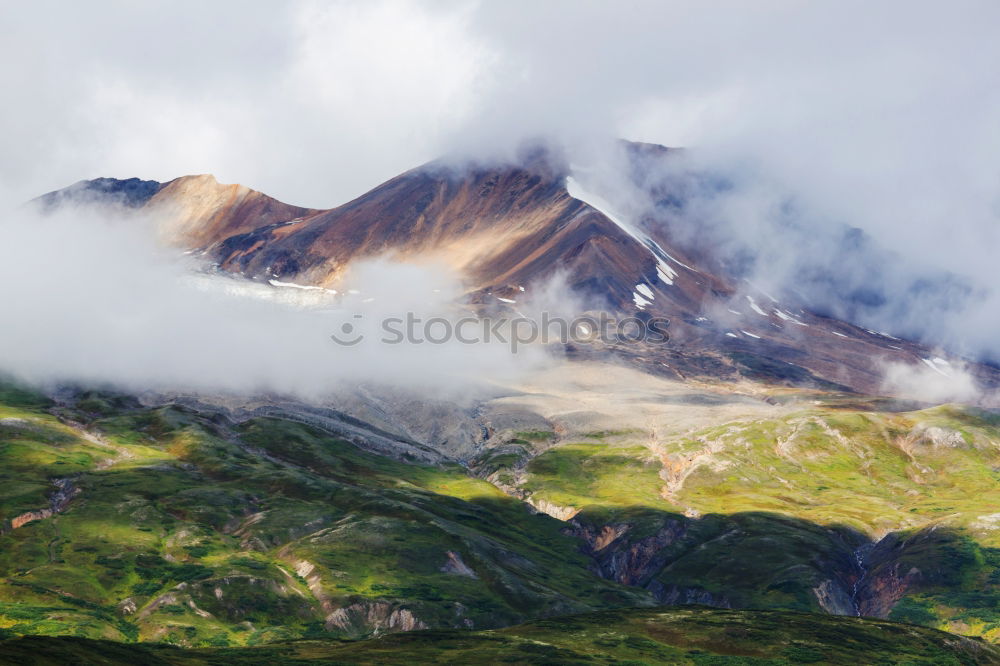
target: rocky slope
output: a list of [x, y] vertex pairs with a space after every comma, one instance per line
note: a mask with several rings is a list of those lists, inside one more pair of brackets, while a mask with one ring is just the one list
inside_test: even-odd
[[[656, 367], [676, 377], [747, 377], [785, 382], [843, 386], [870, 393], [883, 389], [883, 368], [890, 362], [925, 368], [947, 375], [953, 368], [932, 362], [937, 354], [919, 345], [813, 313], [790, 297], [780, 301], [725, 272], [704, 247], [684, 247], [670, 235], [670, 226], [616, 212], [554, 153], [540, 149], [525, 155], [517, 164], [431, 163], [400, 175], [348, 203], [322, 212], [288, 205], [238, 185], [220, 185], [209, 176], [188, 176], [161, 185], [150, 181], [97, 179], [40, 198], [47, 209], [72, 201], [115, 200], [156, 216], [162, 234], [172, 243], [198, 252], [223, 270], [268, 283], [364, 288], [350, 282], [350, 267], [363, 258], [391, 257], [394, 261], [448, 265], [463, 278], [468, 299], [489, 311], [516, 310], [518, 301], [532, 299], [556, 276], [589, 307], [609, 310], [618, 316], [663, 317], [670, 319], [670, 344], [629, 345], [608, 350], [643, 368]], [[973, 364], [970, 370], [983, 385], [1000, 386], [1000, 370]], [[639, 155], [662, 157], [667, 149], [636, 144], [631, 149]]]
[[209, 246], [231, 236], [248, 232], [262, 226], [315, 214], [315, 210], [285, 204], [243, 185], [218, 183], [212, 175], [193, 175], [181, 177], [165, 183], [134, 178], [123, 180], [104, 178], [79, 182], [67, 188], [46, 194], [36, 200], [43, 210], [51, 211], [63, 206], [85, 204], [96, 205], [117, 204], [134, 209], [142, 209], [156, 217], [161, 237], [169, 243], [192, 250]]

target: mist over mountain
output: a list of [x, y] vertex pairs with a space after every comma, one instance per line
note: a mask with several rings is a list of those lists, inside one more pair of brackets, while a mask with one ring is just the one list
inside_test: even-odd
[[630, 143], [618, 146], [618, 155], [608, 159], [597, 183], [604, 184], [605, 194], [623, 210], [628, 210], [652, 229], [659, 229], [679, 247], [710, 262], [708, 266], [732, 279], [749, 281], [771, 293], [786, 293], [816, 313], [948, 348], [953, 352], [991, 361], [997, 357], [991, 337], [980, 327], [967, 325], [968, 320], [991, 316], [993, 293], [991, 286], [960, 268], [949, 268], [943, 262], [920, 263], [892, 242], [887, 244], [855, 225], [820, 208], [785, 184], [764, 181], [762, 169], [713, 162], [696, 150], [636, 150]]
[[[912, 273], [905, 260], [851, 227], [812, 219], [787, 202], [778, 216], [747, 220], [730, 211], [743, 186], [714, 173], [693, 170], [690, 151], [619, 141], [604, 151], [582, 155], [552, 143], [532, 142], [508, 160], [447, 157], [407, 171], [345, 205], [327, 211], [295, 207], [239, 185], [221, 185], [212, 176], [186, 176], [162, 184], [148, 181], [97, 179], [44, 195], [37, 200], [38, 210], [93, 213], [104, 205], [121, 206], [154, 226], [157, 237], [195, 257], [206, 268], [279, 290], [325, 290], [337, 302], [347, 298], [341, 319], [359, 305], [395, 309], [399, 315], [420, 300], [420, 279], [411, 282], [408, 298], [375, 270], [359, 276], [358, 267], [375, 260], [453, 277], [445, 293], [474, 312], [523, 316], [526, 310], [557, 309], [570, 319], [591, 310], [607, 310], [620, 318], [659, 316], [670, 322], [670, 348], [638, 346], [608, 350], [626, 362], [648, 367], [651, 363], [678, 378], [754, 376], [760, 364], [779, 363], [768, 372], [773, 380], [808, 379], [868, 392], [898, 392], [896, 366], [915, 366], [917, 393], [990, 403], [1000, 376], [988, 365], [970, 365], [956, 354], [944, 372], [930, 361], [962, 348], [925, 322], [928, 313], [971, 307], [971, 288], [949, 274]], [[548, 285], [557, 279], [564, 293], [555, 295]], [[442, 301], [441, 288], [422, 290]]]
[[[994, 358], [995, 295], [991, 258], [997, 215], [998, 138], [994, 122], [1000, 101], [987, 81], [997, 48], [988, 29], [997, 9], [988, 3], [966, 2], [945, 14], [923, 4], [894, 3], [845, 10], [829, 5], [708, 8], [675, 3], [638, 3], [627, 13], [596, 4], [549, 3], [536, 11], [455, 3], [442, 6], [385, 1], [347, 8], [301, 3], [242, 11], [223, 5], [196, 12], [184, 29], [198, 48], [179, 56], [166, 26], [177, 27], [172, 4], [117, 8], [84, 39], [74, 27], [88, 18], [80, 9], [52, 12], [27, 6], [6, 9], [13, 34], [4, 72], [21, 102], [4, 110], [7, 125], [23, 129], [5, 140], [4, 186], [12, 205], [88, 176], [136, 177], [164, 182], [181, 174], [209, 173], [299, 205], [329, 209], [408, 169], [444, 154], [510, 158], [527, 137], [549, 136], [575, 154], [605, 152], [612, 136], [691, 148], [692, 170], [727, 188], [687, 204], [693, 228], [732, 249], [726, 254], [784, 288], [797, 287], [815, 309], [880, 330], [894, 330], [977, 357]], [[842, 225], [859, 230], [900, 259], [884, 262], [880, 253], [826, 252], [845, 243]], [[249, 49], [239, 38], [209, 38], [219, 21], [267, 48]], [[796, 256], [805, 267], [828, 262], [820, 276], [787, 264]], [[34, 79], [15, 62], [39, 62]], [[22, 37], [44, 22], [47, 28], [39, 38]]]
[[635, 2], [406, 0], [209, 3], [174, 2], [0, 5], [0, 78], [9, 97], [0, 118], [0, 586], [0, 660], [22, 663], [679, 663], [1000, 663], [1000, 306], [994, 268], [1000, 241], [999, 6], [985, 2]]

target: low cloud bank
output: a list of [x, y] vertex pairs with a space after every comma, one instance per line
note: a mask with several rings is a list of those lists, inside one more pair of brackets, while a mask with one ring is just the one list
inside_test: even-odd
[[885, 366], [884, 392], [890, 394], [931, 403], [945, 403], [950, 402], [989, 405], [996, 405], [995, 395], [987, 394], [982, 391], [967, 367], [950, 363], [939, 358], [929, 359], [923, 364], [913, 365], [894, 363]]
[[[421, 318], [458, 316], [454, 304], [462, 286], [439, 268], [400, 265], [387, 261], [366, 263], [352, 270], [345, 294], [334, 294], [287, 285], [277, 287], [226, 276], [199, 274], [197, 263], [156, 246], [151, 220], [113, 210], [76, 208], [44, 217], [22, 207], [0, 221], [0, 245], [9, 250], [0, 267], [0, 369], [37, 384], [63, 382], [111, 383], [132, 390], [174, 390], [283, 393], [309, 399], [360, 383], [434, 390], [439, 397], [496, 379], [510, 379], [544, 359], [542, 352], [511, 354], [503, 344], [379, 344], [376, 328], [383, 319], [410, 311]], [[366, 338], [363, 344], [343, 346], [330, 339], [346, 327]]]

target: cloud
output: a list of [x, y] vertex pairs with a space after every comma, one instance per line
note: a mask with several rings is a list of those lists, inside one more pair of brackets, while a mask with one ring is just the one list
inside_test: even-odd
[[886, 364], [883, 390], [888, 394], [934, 403], [953, 402], [975, 404], [995, 404], [995, 396], [989, 397], [984, 393], [966, 367], [927, 360], [924, 364], [912, 365], [894, 363]]
[[[1000, 89], [994, 83], [1000, 45], [994, 34], [1000, 7], [992, 2], [811, 2], [628, 2], [374, 2], [210, 3], [183, 2], [6, 3], [0, 11], [7, 30], [0, 46], [0, 81], [11, 94], [0, 120], [8, 130], [0, 141], [0, 175], [8, 200], [23, 200], [80, 179], [104, 175], [167, 179], [187, 173], [214, 173], [225, 182], [240, 182], [295, 204], [334, 206], [407, 169], [444, 153], [507, 154], [526, 137], [546, 136], [567, 146], [571, 158], [594, 154], [594, 147], [612, 136], [692, 147], [699, 168], [722, 174], [735, 186], [700, 214], [733, 246], [760, 257], [756, 280], [796, 286], [796, 263], [831, 265], [860, 294], [866, 286], [889, 295], [892, 308], [860, 308], [854, 315], [879, 328], [898, 327], [973, 354], [1000, 355], [993, 338], [1000, 321], [992, 258], [1000, 242]], [[874, 244], [897, 253], [891, 267], [875, 265], [884, 255], [829, 250], [839, 224], [861, 228]], [[841, 307], [818, 289], [809, 295], [819, 308]], [[936, 290], [922, 288], [948, 272], [957, 276]], [[790, 211], [805, 233], [789, 232]]]
[[[544, 362], [544, 356], [529, 349], [512, 356], [506, 344], [414, 343], [384, 344], [383, 321], [411, 313], [422, 320], [454, 321], [464, 314], [453, 305], [462, 288], [444, 269], [380, 261], [354, 267], [338, 295], [287, 286], [275, 287], [234, 277], [195, 273], [196, 264], [154, 245], [153, 221], [140, 215], [92, 208], [63, 210], [50, 217], [40, 217], [26, 207], [0, 220], [0, 246], [19, 249], [0, 264], [0, 301], [4, 324], [0, 329], [0, 368], [32, 382], [106, 382], [138, 391], [149, 389], [278, 393], [312, 399], [361, 383], [433, 391], [437, 396], [459, 395], [484, 382], [514, 378]], [[330, 337], [336, 333], [359, 344], [338, 346]]]
[[468, 115], [475, 102], [480, 71], [489, 66], [491, 53], [467, 28], [471, 5], [415, 3], [376, 0], [363, 3], [237, 3], [153, 2], [142, 5], [108, 2], [87, 8], [54, 4], [6, 4], [0, 11], [12, 37], [1, 45], [0, 80], [17, 94], [0, 113], [6, 127], [19, 128], [5, 137], [1, 169], [12, 198], [26, 199], [83, 178], [136, 176], [164, 180], [191, 173], [213, 173], [225, 182], [240, 182], [297, 204], [324, 207], [337, 205], [404, 170], [439, 156], [443, 135]]

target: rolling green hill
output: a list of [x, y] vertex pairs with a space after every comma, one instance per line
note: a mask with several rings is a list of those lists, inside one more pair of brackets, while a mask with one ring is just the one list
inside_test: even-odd
[[985, 643], [934, 630], [883, 621], [771, 611], [735, 611], [701, 608], [660, 608], [610, 611], [544, 620], [499, 630], [464, 631], [456, 630], [421, 631], [361, 641], [304, 640], [251, 648], [182, 649], [152, 645], [126, 645], [84, 639], [29, 637], [0, 642], [0, 661], [35, 666], [70, 663], [205, 666], [216, 664], [384, 664], [388, 663], [439, 664], [497, 663], [516, 664], [662, 664], [774, 666], [809, 663], [840, 664], [976, 665], [1000, 663], [1000, 650]]
[[902, 619], [1000, 641], [1000, 428], [1000, 419], [994, 413], [948, 405], [914, 411], [895, 411], [896, 405], [820, 393], [794, 397], [797, 408], [779, 419], [732, 422], [662, 440], [645, 431], [603, 432], [555, 446], [522, 464], [513, 491], [570, 519], [575, 533], [587, 540], [607, 577], [650, 589], [661, 602], [689, 601], [737, 607], [799, 609]]
[[[630, 615], [596, 616], [634, 624], [651, 606], [692, 604], [756, 611], [692, 615], [748, 624], [751, 636], [763, 610], [803, 611], [800, 636], [779, 649], [733, 654], [782, 660], [808, 635], [805, 626], [858, 627], [890, 643], [940, 635], [834, 617], [826, 613], [888, 618], [997, 641], [1000, 631], [999, 426], [992, 414], [951, 407], [904, 412], [827, 393], [783, 397], [797, 406], [778, 419], [734, 422], [663, 439], [635, 427], [568, 439], [543, 431], [519, 432], [512, 442], [472, 466], [413, 464], [380, 456], [312, 427], [279, 418], [255, 418], [237, 423], [221, 415], [173, 405], [148, 409], [127, 396], [83, 390], [57, 404], [38, 394], [5, 385], [0, 394], [0, 627], [9, 635], [61, 636], [199, 648], [256, 647], [292, 640], [326, 641], [282, 646], [282, 650], [415, 650], [431, 654], [494, 649], [492, 630], [546, 617], [631, 608]], [[698, 663], [722, 647], [701, 647], [681, 610], [667, 614], [680, 629], [665, 633], [668, 657]], [[369, 643], [330, 643], [414, 630], [456, 630], [461, 634], [422, 633]], [[620, 659], [650, 659], [627, 651], [628, 634], [599, 654]], [[524, 500], [570, 513], [565, 522], [533, 510]], [[579, 648], [553, 635], [544, 641], [561, 651]], [[517, 657], [522, 647], [503, 645], [496, 658]], [[86, 643], [55, 642], [52, 649], [89, 648]], [[474, 474], [474, 470], [497, 481], [508, 493]], [[4, 649], [43, 643], [9, 641]], [[529, 633], [557, 626], [536, 623]]]
[[[604, 580], [587, 569], [588, 559], [559, 521], [537, 513], [456, 466], [439, 468], [410, 465], [363, 452], [348, 443], [299, 424], [263, 418], [232, 427], [180, 408], [145, 409], [87, 394], [71, 409], [50, 409], [42, 403], [3, 407], [0, 414], [3, 535], [0, 539], [0, 626], [22, 633], [63, 634], [120, 640], [156, 640], [188, 645], [240, 645], [313, 635], [356, 637], [376, 632], [421, 628], [502, 626], [539, 616], [654, 603], [649, 593]], [[55, 479], [66, 480], [74, 489], [64, 508], [48, 515]]]

